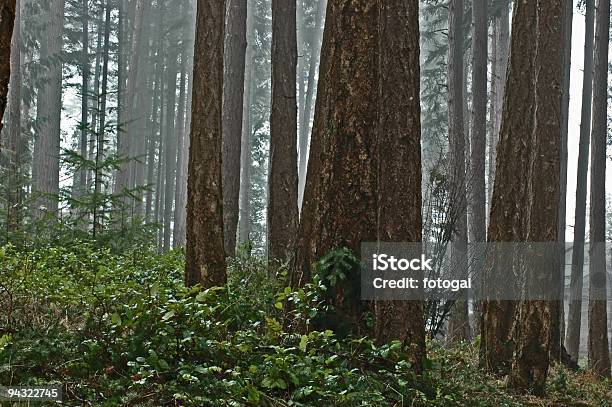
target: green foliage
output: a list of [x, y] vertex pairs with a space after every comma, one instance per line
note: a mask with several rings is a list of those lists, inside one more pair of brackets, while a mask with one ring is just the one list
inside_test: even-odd
[[[331, 330], [287, 331], [284, 327], [284, 305], [288, 300], [294, 304], [293, 317], [311, 327], [311, 317], [318, 315], [326, 286], [341, 281], [342, 262], [348, 258], [337, 253], [321, 262], [322, 273], [313, 284], [297, 292], [281, 286], [282, 277], [269, 276], [264, 260], [240, 256], [230, 263], [228, 288], [185, 288], [182, 283], [183, 255], [179, 250], [161, 256], [143, 249], [132, 250], [120, 255], [83, 243], [65, 247], [50, 247], [24, 252], [9, 246], [0, 249], [0, 308], [5, 310], [0, 317], [0, 383], [18, 385], [64, 383], [65, 405], [114, 406], [118, 405], [261, 406], [388, 406], [523, 405], [520, 400], [506, 394], [498, 381], [483, 374], [477, 367], [474, 349], [466, 345], [451, 352], [431, 343], [425, 375], [415, 375], [398, 342], [377, 346], [370, 339], [349, 336], [341, 339]], [[555, 394], [564, 386], [570, 386], [574, 395], [588, 402], [605, 401], [606, 391], [593, 385], [577, 384], [572, 374], [564, 372], [565, 378], [552, 374], [550, 390]]]

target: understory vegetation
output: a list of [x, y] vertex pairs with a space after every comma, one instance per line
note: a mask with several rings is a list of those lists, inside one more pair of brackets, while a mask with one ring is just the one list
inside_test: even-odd
[[423, 375], [416, 375], [399, 343], [379, 345], [364, 337], [342, 336], [329, 329], [314, 331], [315, 321], [332, 310], [323, 306], [327, 290], [342, 273], [336, 266], [336, 274], [322, 273], [310, 285], [297, 292], [284, 287], [284, 275], [271, 276], [263, 260], [241, 254], [230, 264], [228, 289], [185, 288], [183, 284], [183, 252], [179, 250], [160, 255], [144, 245], [118, 254], [85, 241], [59, 247], [51, 246], [24, 251], [8, 245], [0, 249], [0, 376], [3, 385], [64, 385], [64, 405], [117, 406], [160, 406], [164, 405], [213, 406], [509, 406], [533, 405], [608, 406], [612, 397], [610, 382], [595, 380], [584, 371], [572, 372], [557, 366], [549, 376], [546, 398], [520, 396], [507, 393], [503, 379], [486, 375], [477, 365], [477, 342], [448, 349], [432, 339], [428, 344], [428, 357]]

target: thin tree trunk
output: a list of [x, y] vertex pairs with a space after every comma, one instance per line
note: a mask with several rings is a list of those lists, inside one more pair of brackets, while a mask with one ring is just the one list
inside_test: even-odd
[[[467, 273], [467, 265], [463, 260], [467, 251], [467, 214], [465, 165], [466, 155], [464, 127], [464, 97], [463, 24], [464, 5], [463, 0], [451, 0], [449, 10], [449, 41], [447, 65], [448, 69], [448, 105], [450, 166], [449, 170], [450, 186], [449, 197], [450, 205], [449, 212], [451, 220], [452, 234], [451, 238], [452, 264], [459, 271], [457, 278], [465, 278]], [[451, 340], [468, 340], [470, 336], [467, 303], [466, 299], [458, 299], [454, 305], [450, 322], [449, 333]]]
[[58, 216], [59, 175], [60, 169], [59, 159], [60, 155], [60, 129], [62, 101], [62, 51], [64, 20], [64, 0], [53, 0], [49, 6], [49, 18], [41, 51], [41, 59], [45, 59], [49, 65], [44, 74], [45, 80], [38, 93], [37, 112], [37, 121], [39, 125], [38, 137], [36, 138], [33, 171], [34, 185], [32, 191], [40, 195], [35, 204], [35, 216], [43, 216], [47, 213], [53, 216]]
[[21, 143], [22, 145], [21, 128], [22, 124], [21, 117], [21, 49], [21, 13], [22, 1], [19, 1], [16, 6], [15, 25], [13, 32], [11, 43], [11, 54], [10, 67], [8, 124], [9, 134], [8, 168], [7, 203], [7, 230], [9, 234], [17, 230], [21, 221], [21, 191], [20, 182], [21, 160]]
[[0, 3], [0, 90], [0, 133], [3, 127], [2, 120], [6, 108], [11, 66], [10, 60], [11, 56], [11, 43], [16, 14], [16, 0], [5, 0]]
[[[80, 154], [83, 159], [87, 159], [87, 150], [89, 130], [88, 111], [89, 85], [90, 70], [89, 61], [89, 21], [88, 12], [89, 14], [88, 0], [82, 0], [82, 57], [81, 66], [82, 74], [81, 97], [81, 136], [79, 142], [79, 148]], [[77, 175], [76, 192], [77, 196], [85, 193], [87, 173], [87, 169], [81, 169]]]
[[[98, 119], [100, 115], [100, 86], [101, 64], [103, 49], [103, 42], [105, 10], [104, 6], [101, 4], [101, 10], [100, 23], [98, 24], [98, 28], [96, 46], [96, 53], [94, 75], [93, 95], [95, 98], [95, 107], [92, 112], [91, 130], [94, 134], [89, 140], [89, 158], [91, 161], [95, 161], [96, 151], [96, 140], [95, 133], [98, 131]], [[90, 169], [87, 174], [87, 189], [88, 191], [94, 182], [93, 179], [93, 173]]]
[[608, 60], [610, 19], [610, 0], [597, 0], [595, 42], [593, 91], [593, 116], [591, 137], [590, 186], [590, 203], [589, 226], [590, 232], [589, 261], [588, 360], [589, 369], [599, 377], [610, 378], [610, 356], [608, 344], [606, 263], [605, 248], [606, 202], [605, 187], [606, 175], [607, 109]]
[[[529, 132], [531, 149], [529, 159], [532, 164], [529, 176], [529, 221], [527, 242], [557, 242], [558, 214], [560, 187], [562, 108], [564, 73], [564, 35], [563, 0], [537, 0], [536, 28], [535, 81], [530, 84], [535, 87], [535, 107], [533, 111], [533, 129]], [[540, 396], [544, 393], [548, 371], [554, 330], [558, 328], [554, 310], [556, 301], [547, 299], [538, 299], [536, 295], [546, 289], [553, 292], [559, 271], [557, 262], [552, 262], [536, 267], [526, 266], [523, 300], [518, 305], [514, 334], [515, 349], [508, 386]]]
[[[380, 74], [378, 92], [379, 126], [377, 132], [379, 155], [385, 159], [379, 161], [378, 206], [378, 222], [377, 229], [379, 241], [418, 242], [422, 241], [421, 194], [421, 136], [420, 111], [419, 8], [417, 0], [379, 0], [379, 58]], [[422, 301], [378, 301], [375, 306], [376, 322], [376, 337], [381, 342], [386, 343], [392, 340], [400, 340], [410, 351], [410, 360], [417, 372], [421, 370], [425, 355], [424, 307]], [[396, 222], [399, 215], [403, 222]], [[406, 113], [398, 116], [398, 111]]]
[[586, 218], [586, 203], [588, 174], [591, 118], [592, 108], [593, 78], [594, 11], [594, 0], [586, 0], [584, 66], [583, 75], [581, 118], [577, 168], [574, 232], [570, 284], [570, 297], [566, 343], [567, 350], [573, 361], [577, 362], [579, 355], [582, 312], [583, 278]]
[[192, 123], [190, 142], [187, 213], [187, 240], [185, 282], [189, 286], [200, 283], [205, 287], [224, 285], [227, 280], [223, 231], [222, 182], [222, 107], [225, 0], [198, 0], [194, 61]]
[[223, 201], [225, 249], [227, 254], [231, 256], [235, 253], [236, 237], [239, 213], [240, 167], [243, 105], [244, 92], [246, 40], [247, 0], [228, 0], [227, 21], [225, 41], [225, 70], [223, 104]]
[[[176, 179], [174, 191], [174, 200], [175, 204], [174, 211], [173, 247], [178, 247], [180, 242], [179, 234], [183, 232], [178, 227], [178, 220], [181, 210], [179, 206], [183, 190], [183, 178], [181, 169], [185, 160], [184, 150], [185, 138], [185, 115], [186, 93], [187, 81], [186, 83], [187, 53], [187, 47], [183, 46], [181, 57], [181, 74], [179, 88], [179, 100], [177, 110], [177, 115], [175, 133], [178, 139], [176, 173]], [[186, 39], [186, 30], [183, 33], [183, 43]]]
[[240, 212], [238, 231], [238, 240], [241, 245], [249, 240], [250, 230], [250, 214], [251, 166], [251, 137], [252, 133], [251, 114], [251, 107], [253, 103], [254, 87], [253, 75], [254, 65], [253, 55], [255, 47], [254, 18], [254, 6], [251, 4], [247, 4], [247, 31], [246, 68], [244, 86], [243, 119], [241, 146], [241, 176], [239, 204]]
[[271, 129], [270, 138], [268, 218], [268, 259], [284, 261], [291, 256], [296, 238], [298, 218], [297, 199], [297, 113], [296, 86], [297, 49], [296, 34], [296, 11], [295, 0], [272, 0], [272, 100], [270, 124]]

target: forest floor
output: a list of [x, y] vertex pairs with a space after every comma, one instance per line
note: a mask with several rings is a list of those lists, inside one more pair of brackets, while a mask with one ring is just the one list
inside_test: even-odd
[[478, 368], [476, 344], [466, 344], [449, 350], [432, 341], [428, 345], [428, 357], [423, 375], [416, 376], [398, 342], [378, 347], [367, 338], [339, 337], [331, 330], [313, 331], [303, 334], [285, 332], [283, 325], [286, 301], [292, 301], [293, 316], [304, 326], [328, 312], [321, 306], [325, 292], [320, 282], [297, 292], [282, 287], [275, 278], [270, 278], [263, 260], [239, 258], [230, 265], [228, 289], [184, 288], [182, 281], [183, 255], [180, 251], [159, 255], [152, 250], [140, 248], [121, 254], [99, 249], [88, 243], [21, 251], [9, 246], [0, 249], [0, 385], [24, 385], [63, 384], [65, 405], [116, 406], [154, 406], [169, 405], [208, 406], [500, 406], [612, 406], [611, 381], [601, 382], [584, 371], [573, 372], [557, 366], [550, 371], [546, 398], [513, 395], [505, 390], [504, 380], [487, 375]]

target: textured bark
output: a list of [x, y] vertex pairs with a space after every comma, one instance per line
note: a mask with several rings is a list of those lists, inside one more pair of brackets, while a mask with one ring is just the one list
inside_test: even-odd
[[250, 214], [251, 166], [251, 136], [252, 132], [251, 115], [251, 107], [253, 103], [254, 90], [253, 71], [253, 56], [255, 44], [254, 21], [254, 8], [252, 4], [247, 4], [247, 47], [245, 61], [244, 101], [243, 106], [243, 120], [241, 144], [241, 169], [239, 207], [240, 213], [238, 229], [238, 240], [241, 245], [249, 240], [250, 230]]
[[[466, 156], [464, 112], [464, 69], [463, 50], [464, 32], [463, 27], [464, 5], [463, 0], [451, 0], [449, 6], [449, 37], [448, 56], [447, 60], [448, 96], [449, 154], [450, 158], [448, 171], [449, 179], [449, 215], [451, 231], [451, 262], [458, 271], [457, 278], [464, 278], [467, 273], [467, 265], [462, 260], [467, 250], [467, 224], [466, 179], [465, 166]], [[467, 305], [467, 301], [460, 299], [454, 303], [449, 325], [449, 335], [452, 340], [468, 340], [470, 335]]]
[[592, 103], [593, 79], [593, 53], [594, 31], [594, 0], [586, 0], [585, 35], [584, 40], [585, 44], [584, 55], [582, 97], [581, 118], [577, 170], [574, 231], [570, 284], [570, 298], [566, 342], [567, 350], [572, 360], [578, 361], [580, 342], [580, 337], [582, 313], [582, 303], [586, 217], [586, 206], [588, 165]]
[[182, 169], [183, 169], [186, 155], [185, 144], [185, 112], [187, 84], [186, 77], [186, 69], [187, 47], [183, 47], [181, 59], [181, 76], [179, 88], [179, 101], [177, 109], [177, 117], [175, 131], [178, 138], [176, 173], [176, 179], [174, 191], [174, 219], [172, 243], [174, 247], [179, 247], [181, 243], [180, 235], [185, 231], [179, 227], [178, 222], [182, 209], [179, 205], [184, 191], [184, 179]]
[[292, 255], [296, 238], [298, 218], [297, 199], [298, 176], [297, 171], [297, 111], [296, 88], [297, 49], [296, 34], [296, 9], [295, 0], [272, 0], [272, 101], [270, 123], [270, 143], [268, 205], [268, 259], [273, 260], [285, 261]]
[[[379, 155], [386, 159], [378, 161], [378, 241], [420, 242], [422, 238], [421, 197], [421, 131], [420, 114], [419, 9], [417, 0], [380, 0], [379, 5], [379, 50], [378, 125], [377, 139]], [[378, 301], [375, 306], [376, 324], [376, 338], [384, 343], [397, 339], [410, 348], [411, 362], [417, 371], [421, 370], [425, 354], [424, 310], [422, 301]]]
[[[534, 78], [535, 49], [524, 44], [535, 44], [536, 36], [534, 21], [536, 17], [536, 1], [515, 3], [512, 27], [512, 35], [511, 48], [499, 141], [497, 145], [497, 154], [495, 179], [487, 238], [488, 242], [514, 242], [526, 240], [528, 215], [527, 190], [529, 178], [527, 154], [531, 139], [534, 103], [535, 101]], [[502, 372], [508, 370], [512, 352], [512, 345], [510, 335], [514, 316], [515, 302], [492, 299], [485, 299], [482, 304], [481, 329], [481, 362], [486, 369], [493, 372]], [[511, 283], [517, 279], [512, 275], [504, 277], [492, 275], [492, 268], [487, 264], [484, 270], [484, 285], [489, 281], [502, 281], [503, 277]]]
[[21, 221], [20, 217], [21, 209], [21, 189], [19, 180], [21, 168], [21, 146], [23, 142], [21, 135], [21, 99], [21, 53], [20, 48], [21, 36], [20, 21], [22, 2], [20, 1], [16, 6], [15, 23], [11, 43], [10, 75], [8, 101], [8, 144], [9, 150], [7, 153], [8, 169], [7, 202], [6, 208], [7, 226], [8, 233], [16, 231]]
[[182, 157], [184, 157], [179, 165], [177, 177], [177, 187], [180, 193], [175, 204], [176, 206], [175, 224], [174, 243], [176, 247], [180, 247], [185, 246], [186, 232], [186, 214], [187, 192], [187, 172], [190, 140], [188, 136], [191, 126], [191, 115], [190, 115], [192, 103], [192, 80], [190, 76], [187, 88], [187, 99], [186, 110], [187, 114], [184, 131], [185, 135], [184, 143], [182, 147]]
[[192, 114], [189, 157], [187, 215], [187, 240], [185, 281], [188, 286], [200, 283], [206, 287], [224, 285], [227, 280], [223, 232], [222, 183], [222, 167], [221, 163], [222, 145], [222, 101], [223, 79], [224, 29], [225, 0], [198, 0], [194, 60]]
[[[536, 242], [555, 242], [558, 237], [558, 213], [560, 186], [562, 107], [564, 72], [563, 66], [564, 60], [564, 25], [562, 0], [537, 0], [537, 25], [535, 68], [535, 108], [533, 112], [533, 130], [529, 132], [531, 149], [529, 157], [531, 167], [529, 177], [529, 221], [527, 241]], [[549, 365], [554, 330], [559, 328], [554, 319], [555, 301], [535, 300], [531, 293], [541, 292], [543, 287], [552, 287], [559, 272], [558, 265], [554, 263], [546, 264], [546, 269], [527, 266], [524, 291], [525, 299], [519, 303], [515, 324], [515, 341], [516, 345], [509, 382], [510, 387], [540, 395], [544, 393]]]
[[227, 254], [231, 256], [235, 253], [237, 226], [239, 217], [240, 163], [241, 151], [242, 124], [245, 70], [247, 4], [247, 0], [228, 0], [227, 11], [227, 21], [225, 43], [225, 71], [223, 101], [223, 202], [225, 249]]
[[35, 204], [35, 216], [43, 216], [46, 212], [55, 215], [58, 209], [57, 197], [59, 193], [59, 186], [60, 128], [62, 101], [62, 64], [61, 60], [64, 14], [64, 0], [53, 0], [49, 6], [48, 22], [41, 46], [41, 59], [45, 60], [49, 65], [44, 71], [44, 82], [38, 91], [37, 110], [38, 133], [34, 149], [33, 176], [33, 192], [40, 195]]
[[16, 0], [3, 0], [0, 4], [0, 90], [0, 131], [2, 131], [2, 119], [6, 108], [11, 66], [10, 60], [11, 56], [11, 43], [16, 13]]
[[606, 278], [605, 238], [606, 210], [605, 180], [606, 166], [607, 114], [607, 92], [610, 15], [610, 0], [597, 0], [595, 42], [593, 91], [593, 116], [591, 136], [590, 185], [590, 202], [589, 225], [590, 234], [589, 255], [590, 260], [589, 264], [588, 357], [589, 369], [598, 376], [610, 378], [610, 356], [608, 344]]
[[311, 114], [316, 87], [316, 74], [319, 67], [321, 48], [322, 27], [325, 19], [327, 0], [318, 0], [317, 7], [316, 22], [314, 35], [310, 45], [310, 55], [311, 55], [308, 73], [305, 98], [302, 111], [300, 113], [302, 117], [299, 132], [299, 163], [298, 172], [299, 176], [298, 195], [298, 204], [301, 211], [306, 180], [309, 144]]
[[[87, 158], [87, 152], [89, 129], [88, 115], [89, 83], [90, 70], [89, 51], [89, 21], [88, 12], [89, 14], [88, 0], [82, 0], [82, 42], [81, 71], [82, 75], [81, 96], [81, 133], [79, 143], [79, 153], [83, 159]], [[87, 173], [86, 169], [82, 169], [75, 175], [75, 191], [77, 196], [85, 193]]]

